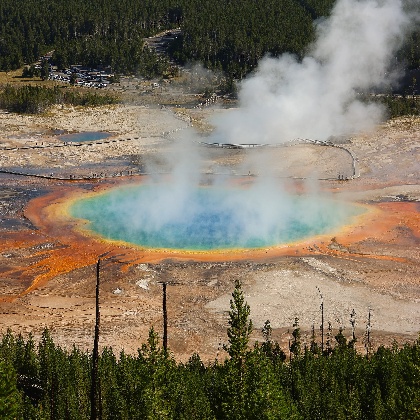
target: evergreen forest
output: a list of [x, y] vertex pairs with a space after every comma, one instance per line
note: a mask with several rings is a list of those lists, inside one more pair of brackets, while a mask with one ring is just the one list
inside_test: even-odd
[[[288, 52], [302, 58], [315, 36], [315, 22], [329, 16], [336, 0], [209, 0], [203, 3], [196, 0], [90, 0], [68, 0], [64, 2], [55, 0], [20, 0], [17, 8], [13, 0], [1, 0], [0, 5], [0, 71], [9, 71], [24, 67], [22, 77], [32, 77], [40, 72], [42, 80], [48, 77], [48, 61], [59, 69], [68, 69], [73, 63], [94, 69], [108, 68], [116, 75], [137, 75], [150, 79], [158, 77], [170, 77], [178, 73], [175, 64], [184, 65], [198, 62], [224, 76], [224, 80], [217, 89], [222, 93], [236, 94], [236, 82], [245, 77], [256, 68], [260, 59], [267, 55], [275, 57]], [[420, 71], [420, 29], [410, 32], [395, 58], [395, 65], [406, 72], [400, 86], [391, 91], [387, 88], [386, 96], [368, 99], [382, 102], [387, 108], [389, 117], [419, 114], [418, 82]], [[35, 113], [42, 112], [52, 103], [67, 103], [91, 105], [116, 102], [116, 98], [87, 95], [59, 94], [48, 89], [26, 87], [14, 91], [9, 87], [1, 92], [0, 106], [10, 111]], [[176, 35], [166, 39], [166, 54], [162, 55], [147, 47], [145, 39], [159, 33], [171, 33], [176, 28]], [[40, 62], [41, 69], [36, 69], [34, 65], [44, 56], [52, 57]], [[24, 103], [29, 98], [28, 106]]]
[[[79, 64], [92, 67], [111, 66], [113, 71], [122, 74], [136, 74], [152, 76], [166, 71], [169, 64], [144, 47], [144, 38], [179, 27], [182, 33], [172, 41], [169, 52], [178, 63], [200, 62], [209, 68], [222, 70], [230, 79], [241, 79], [253, 69], [264, 55], [277, 56], [286, 52], [301, 56], [314, 38], [314, 21], [328, 16], [336, 0], [208, 0], [204, 2], [195, 0], [69, 0], [65, 1], [51, 0], [2, 0], [0, 4], [0, 70], [7, 71], [31, 64], [48, 52], [54, 51], [52, 61], [60, 68], [65, 68], [72, 64]], [[409, 70], [418, 69], [420, 65], [420, 30], [411, 33], [395, 59]]]
[[340, 328], [333, 337], [331, 329], [324, 343], [313, 335], [310, 345], [303, 345], [297, 319], [292, 333], [288, 356], [271, 337], [271, 327], [269, 321], [265, 323], [262, 333], [263, 340], [250, 346], [250, 334], [253, 329], [249, 307], [244, 298], [240, 283], [237, 282], [231, 298], [224, 360], [217, 359], [207, 364], [203, 363], [198, 354], [193, 354], [186, 363], [177, 362], [169, 350], [160, 346], [158, 335], [151, 327], [147, 342], [140, 347], [136, 355], [114, 354], [112, 348], [105, 348], [95, 356], [95, 348], [91, 354], [74, 347], [70, 352], [55, 344], [47, 329], [37, 344], [31, 336], [25, 340], [21, 335], [15, 336], [9, 331], [3, 335], [0, 345], [0, 419], [6, 419], [232, 419], [254, 420], [271, 419], [420, 419], [420, 340], [403, 346], [379, 347], [374, 352], [366, 341], [366, 354], [361, 354], [355, 350], [356, 336], [348, 340]]

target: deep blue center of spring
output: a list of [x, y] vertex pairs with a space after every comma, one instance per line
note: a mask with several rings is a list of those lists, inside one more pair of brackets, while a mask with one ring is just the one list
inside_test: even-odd
[[73, 217], [87, 220], [88, 229], [108, 240], [122, 241], [147, 248], [193, 250], [253, 249], [274, 246], [298, 241], [311, 236], [332, 232], [345, 224], [351, 223], [352, 219], [364, 211], [358, 206], [330, 199], [306, 195], [300, 196], [274, 192], [270, 194], [239, 188], [196, 187], [190, 190], [178, 189], [174, 186], [144, 185], [133, 187], [113, 189], [103, 194], [76, 201], [71, 207], [70, 212]]

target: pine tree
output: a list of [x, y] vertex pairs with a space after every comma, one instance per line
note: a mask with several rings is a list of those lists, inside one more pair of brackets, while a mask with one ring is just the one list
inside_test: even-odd
[[20, 399], [16, 384], [16, 375], [11, 366], [1, 359], [0, 360], [0, 418], [5, 420], [17, 418], [19, 407], [19, 399]]
[[247, 362], [248, 357], [252, 354], [248, 347], [250, 335], [252, 331], [252, 322], [249, 318], [250, 312], [250, 307], [245, 301], [240, 281], [236, 281], [234, 290], [230, 301], [229, 322], [229, 327], [227, 331], [229, 344], [223, 346], [224, 350], [229, 354], [230, 358], [226, 360], [223, 367], [224, 375], [219, 392], [220, 403], [221, 412], [216, 416], [228, 419], [247, 419], [248, 412], [247, 407], [247, 397], [246, 384], [248, 367]]
[[229, 323], [229, 327], [227, 333], [229, 341], [229, 345], [223, 345], [224, 350], [228, 352], [229, 356], [234, 360], [242, 363], [248, 351], [249, 338], [253, 327], [252, 322], [249, 318], [250, 312], [250, 306], [245, 302], [240, 281], [235, 281], [235, 288], [232, 294], [232, 299], [230, 300]]
[[153, 327], [149, 331], [149, 336], [146, 344], [142, 345], [141, 351], [139, 351], [139, 359], [145, 361], [148, 379], [142, 394], [142, 404], [144, 404], [148, 419], [153, 420], [157, 420], [171, 418], [173, 401], [169, 396], [168, 392], [170, 384], [170, 373], [174, 366], [174, 361], [169, 352], [159, 346], [159, 341], [158, 336]]
[[294, 329], [292, 333], [293, 338], [292, 342], [290, 346], [290, 352], [296, 357], [300, 355], [301, 353], [301, 336], [299, 324], [299, 319], [296, 317], [293, 325]]
[[269, 319], [264, 324], [262, 331], [263, 337], [264, 337], [264, 341], [261, 346], [261, 349], [266, 356], [274, 363], [280, 363], [284, 362], [286, 358], [286, 354], [284, 352], [280, 347], [278, 343], [272, 340], [272, 329]]

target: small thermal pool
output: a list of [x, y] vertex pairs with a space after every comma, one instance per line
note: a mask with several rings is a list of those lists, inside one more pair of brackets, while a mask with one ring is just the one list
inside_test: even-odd
[[61, 135], [59, 136], [60, 140], [64, 141], [65, 142], [81, 142], [94, 141], [98, 140], [105, 139], [112, 136], [113, 134], [105, 132], [98, 132], [95, 131], [91, 132], [84, 132], [76, 133]]
[[122, 241], [147, 248], [203, 251], [210, 250], [263, 248], [298, 241], [311, 236], [332, 232], [344, 225], [352, 223], [355, 217], [363, 213], [364, 209], [357, 205], [312, 195], [293, 195], [282, 192], [256, 188], [219, 187], [198, 187], [189, 189], [168, 185], [144, 185], [113, 189], [106, 192], [75, 201], [70, 208], [71, 217], [85, 220], [89, 230], [108, 240]]

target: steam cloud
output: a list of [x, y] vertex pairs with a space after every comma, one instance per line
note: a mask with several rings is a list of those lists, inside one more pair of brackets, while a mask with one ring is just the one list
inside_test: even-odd
[[296, 57], [287, 54], [277, 58], [265, 58], [254, 75], [242, 83], [239, 95], [240, 107], [215, 121], [216, 129], [214, 134], [215, 142], [252, 144], [279, 143], [301, 138], [325, 140], [332, 136], [338, 136], [369, 129], [379, 122], [383, 115], [383, 110], [377, 105], [365, 104], [358, 100], [358, 93], [393, 83], [394, 75], [389, 71], [392, 60], [413, 17], [404, 13], [402, 1], [397, 0], [338, 0], [330, 18], [317, 24], [317, 39], [307, 56], [300, 62]]
[[[300, 138], [324, 139], [371, 128], [381, 119], [383, 113], [380, 107], [363, 103], [358, 99], [358, 93], [391, 83], [395, 78], [389, 69], [396, 50], [400, 45], [412, 19], [404, 12], [402, 2], [398, 0], [338, 0], [330, 18], [317, 24], [317, 39], [307, 56], [300, 61], [289, 54], [276, 58], [265, 58], [260, 64], [258, 71], [240, 85], [239, 108], [224, 113], [215, 122], [215, 128], [212, 138], [215, 142], [253, 144], [278, 143]], [[216, 206], [221, 214], [229, 213], [243, 234], [242, 243], [256, 237], [267, 238], [277, 229], [294, 223], [293, 217], [301, 221], [311, 229], [327, 214], [333, 226], [345, 220], [348, 214], [344, 209], [331, 212], [331, 202], [319, 200], [308, 201], [306, 208], [296, 208], [293, 198], [284, 190], [277, 180], [271, 179], [264, 155], [259, 155], [261, 177], [256, 179], [247, 187], [246, 194], [241, 190], [229, 189], [229, 197], [212, 204], [207, 203], [207, 207]], [[166, 229], [171, 223], [194, 219], [206, 211], [196, 199], [196, 190], [199, 184], [200, 162], [199, 150], [193, 147], [195, 135], [189, 131], [176, 140], [168, 160], [173, 166], [169, 186], [155, 178], [154, 198], [149, 200], [146, 208], [138, 203], [142, 215], [137, 222], [141, 225], [148, 224], [152, 230]], [[313, 182], [309, 179], [305, 189], [315, 197], [318, 192]], [[225, 228], [224, 235], [230, 235], [230, 230]]]
[[[389, 70], [391, 62], [412, 19], [403, 12], [402, 2], [398, 0], [338, 0], [330, 18], [317, 24], [317, 39], [307, 56], [300, 61], [291, 55], [284, 55], [278, 59], [266, 58], [262, 61], [257, 72], [241, 84], [239, 109], [226, 112], [214, 122], [216, 127], [211, 139], [217, 143], [270, 144], [284, 142], [298, 138], [322, 139], [371, 128], [382, 118], [382, 110], [377, 106], [365, 104], [358, 100], [358, 92], [393, 82], [393, 77]], [[171, 168], [170, 179], [155, 174], [147, 194], [128, 201], [119, 196], [112, 205], [113, 210], [124, 220], [129, 230], [143, 229], [146, 234], [169, 229], [174, 224], [206, 217], [206, 212], [219, 213], [216, 218], [228, 213], [241, 235], [240, 244], [247, 244], [251, 238], [267, 238], [277, 229], [294, 223], [293, 216], [309, 227], [327, 216], [334, 225], [344, 220], [339, 210], [331, 212], [331, 203], [320, 200], [310, 200], [304, 207], [294, 208], [293, 198], [283, 190], [278, 181], [266, 176], [257, 178], [244, 190], [231, 188], [222, 200], [204, 204], [196, 199], [200, 183], [201, 161], [192, 130], [187, 130], [175, 142], [166, 159]], [[220, 234], [228, 236], [230, 230], [223, 226]], [[316, 185], [307, 188], [316, 197]], [[148, 170], [156, 174], [159, 170], [149, 165]], [[220, 182], [218, 177], [215, 186]]]

